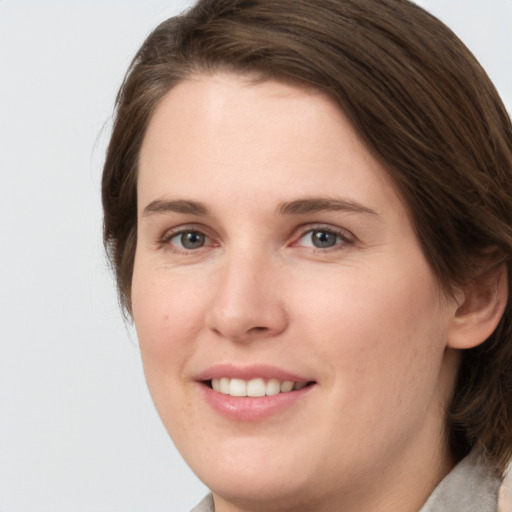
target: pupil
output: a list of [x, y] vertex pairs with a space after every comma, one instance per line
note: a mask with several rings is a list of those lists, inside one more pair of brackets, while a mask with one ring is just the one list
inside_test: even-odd
[[337, 237], [335, 234], [323, 231], [314, 231], [313, 234], [313, 245], [318, 248], [327, 248], [332, 247], [335, 245]]
[[184, 248], [189, 249], [195, 249], [199, 248], [203, 246], [205, 241], [204, 237], [201, 233], [193, 232], [189, 232], [181, 234], [181, 242]]

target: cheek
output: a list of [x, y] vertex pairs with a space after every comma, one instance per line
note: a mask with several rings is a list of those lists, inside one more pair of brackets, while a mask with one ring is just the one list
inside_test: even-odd
[[[132, 298], [133, 316], [137, 332], [145, 377], [153, 401], [169, 434], [174, 437], [184, 426], [185, 430], [193, 417], [191, 403], [188, 397], [182, 394], [182, 384], [186, 378], [185, 365], [194, 352], [194, 340], [201, 325], [200, 320], [201, 300], [192, 286], [181, 287], [178, 279], [171, 279], [162, 272], [155, 276], [135, 266], [132, 288]], [[175, 418], [181, 418], [178, 423]]]
[[441, 364], [447, 337], [447, 318], [440, 301], [440, 294], [429, 269], [425, 266], [418, 265], [412, 269], [395, 268], [386, 273], [379, 268], [367, 268], [336, 280], [331, 279], [319, 292], [308, 295], [308, 301], [298, 313], [298, 318], [309, 319], [301, 325], [306, 338], [316, 340], [317, 354], [329, 364], [329, 373], [334, 379], [349, 380], [356, 389], [351, 390], [354, 402], [363, 394], [374, 395], [377, 403], [385, 403], [392, 397], [400, 401], [416, 392], [431, 393]]
[[153, 392], [158, 379], [172, 379], [181, 377], [182, 364], [193, 350], [193, 341], [202, 325], [203, 307], [204, 299], [193, 284], [187, 281], [187, 286], [182, 285], [178, 275], [171, 278], [166, 271], [145, 271], [144, 267], [135, 265], [132, 287], [132, 298], [133, 316], [138, 336], [142, 358], [148, 384]]

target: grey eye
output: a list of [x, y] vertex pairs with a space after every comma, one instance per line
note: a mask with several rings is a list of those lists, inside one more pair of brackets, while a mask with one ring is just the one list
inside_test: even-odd
[[328, 249], [350, 243], [343, 235], [333, 230], [319, 228], [306, 231], [298, 241], [298, 245], [302, 247], [308, 247], [318, 249]]
[[193, 231], [188, 231], [180, 233], [173, 237], [172, 242], [176, 245], [186, 250], [198, 249], [204, 246], [206, 239], [205, 235], [199, 232]]
[[323, 230], [315, 230], [310, 232], [311, 242], [314, 247], [319, 248], [329, 248], [335, 246], [339, 241], [339, 236], [335, 233]]

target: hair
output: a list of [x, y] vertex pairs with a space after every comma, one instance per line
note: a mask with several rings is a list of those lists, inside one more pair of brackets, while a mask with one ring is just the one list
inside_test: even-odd
[[[443, 290], [449, 292], [476, 279], [478, 269], [507, 265], [509, 290], [512, 283], [512, 128], [510, 119], [491, 81], [468, 49], [445, 25], [409, 0], [201, 0], [189, 10], [160, 24], [147, 38], [135, 56], [117, 96], [113, 130], [105, 162], [102, 187], [104, 214], [104, 242], [117, 279], [120, 301], [126, 313], [131, 316], [131, 287], [137, 232], [137, 171], [139, 151], [151, 116], [161, 99], [177, 84], [199, 74], [224, 71], [298, 83], [316, 88], [335, 100], [369, 150], [387, 170], [410, 213], [411, 220], [426, 257]], [[510, 299], [497, 329], [483, 345], [463, 351], [453, 398], [447, 412], [447, 434], [452, 454], [458, 461], [476, 446], [484, 450], [488, 464], [501, 476], [512, 453], [512, 308]]]

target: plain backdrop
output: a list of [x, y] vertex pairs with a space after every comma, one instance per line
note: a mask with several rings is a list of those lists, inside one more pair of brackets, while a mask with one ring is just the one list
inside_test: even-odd
[[[146, 389], [133, 327], [123, 324], [101, 242], [100, 178], [115, 94], [133, 54], [150, 30], [159, 22], [189, 6], [187, 0], [92, 0], [82, 3], [69, 0], [0, 0], [0, 497], [0, 512], [187, 512], [206, 492], [176, 452], [157, 416]], [[512, 105], [512, 0], [426, 0], [419, 2], [453, 28], [482, 62], [510, 109]]]

